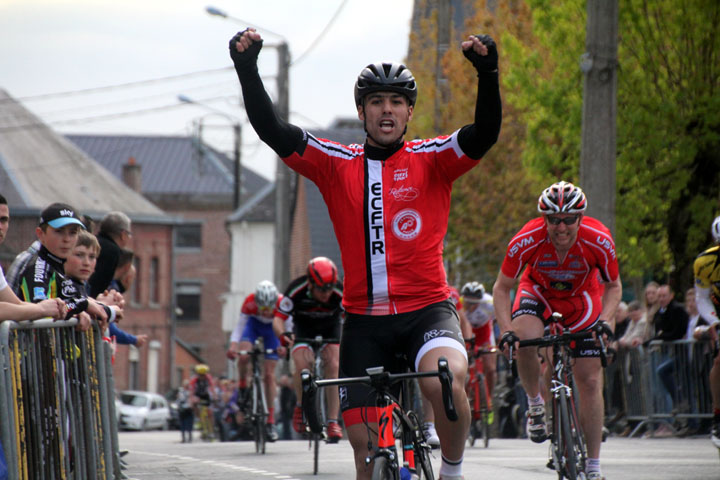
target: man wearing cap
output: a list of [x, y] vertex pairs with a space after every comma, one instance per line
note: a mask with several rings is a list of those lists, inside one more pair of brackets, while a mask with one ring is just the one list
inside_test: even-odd
[[[0, 321], [11, 319], [16, 321], [29, 320], [50, 317], [58, 319], [64, 318], [66, 314], [66, 308], [64, 302], [58, 298], [45, 300], [35, 304], [21, 301], [15, 294], [6, 281], [2, 268], [0, 266]], [[6, 237], [10, 221], [10, 213], [6, 198], [0, 194], [0, 244], [3, 243]]]
[[[64, 262], [74, 249], [80, 229], [85, 228], [73, 206], [61, 203], [53, 203], [42, 211], [36, 234], [40, 244], [38, 252], [28, 263], [20, 274], [16, 293], [22, 300], [35, 303], [51, 298], [59, 297], [65, 301], [68, 311], [65, 319], [85, 312], [97, 317], [103, 324], [109, 317], [102, 305], [86, 297], [79, 292], [71, 280], [64, 276]], [[89, 319], [84, 315], [78, 315], [81, 330], [89, 329]]]

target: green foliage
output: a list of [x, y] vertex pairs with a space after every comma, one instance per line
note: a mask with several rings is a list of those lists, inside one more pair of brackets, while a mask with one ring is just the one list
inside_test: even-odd
[[[709, 245], [709, 224], [720, 211], [720, 5], [717, 0], [624, 0], [619, 2], [619, 34], [617, 108], [617, 139], [616, 244], [624, 279], [653, 277], [659, 280], [669, 279], [677, 291], [683, 291], [692, 282], [690, 268], [694, 256]], [[491, 34], [499, 45], [503, 124], [500, 140], [478, 166], [455, 183], [446, 252], [451, 268], [451, 281], [477, 279], [488, 282], [494, 277], [510, 236], [535, 214], [535, 201], [542, 188], [559, 179], [577, 181], [581, 146], [583, 77], [578, 65], [585, 48], [587, 0], [511, 0], [495, 3], [491, 12], [485, 0], [469, 1], [465, 4], [475, 12], [453, 38], [464, 38], [468, 32]], [[453, 44], [441, 62], [448, 79], [448, 97], [441, 105], [439, 118], [435, 113], [436, 16], [425, 18], [419, 32], [413, 32], [408, 63], [418, 79], [422, 95], [415, 112], [411, 135], [424, 136], [447, 133], [471, 121], [475, 98], [474, 72]]]

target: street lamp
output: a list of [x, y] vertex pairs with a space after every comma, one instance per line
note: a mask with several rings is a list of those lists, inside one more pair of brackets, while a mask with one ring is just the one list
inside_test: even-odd
[[[293, 175], [291, 171], [279, 157], [276, 161], [275, 196], [276, 207], [274, 262], [274, 276], [276, 285], [283, 286], [289, 284], [289, 271], [290, 257], [289, 252], [291, 216], [290, 207], [292, 200], [291, 193], [294, 188]], [[285, 121], [289, 121], [289, 72], [290, 60], [288, 44], [284, 36], [257, 26], [238, 18], [232, 17], [222, 10], [208, 5], [205, 10], [208, 14], [231, 20], [237, 23], [257, 29], [279, 38], [281, 42], [276, 45], [265, 45], [276, 49], [278, 54], [277, 95], [276, 109], [279, 117]]]
[[[210, 111], [214, 114], [223, 117], [232, 125], [234, 133], [234, 180], [233, 203], [233, 211], [239, 207], [241, 199], [242, 187], [241, 149], [241, 126], [240, 121], [236, 118], [210, 106], [196, 101], [185, 95], [180, 94], [176, 97], [180, 102], [190, 104], [197, 105]], [[201, 123], [198, 136], [201, 143], [202, 141], [202, 125]]]

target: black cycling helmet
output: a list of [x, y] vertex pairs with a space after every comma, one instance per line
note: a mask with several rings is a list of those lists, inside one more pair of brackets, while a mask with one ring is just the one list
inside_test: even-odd
[[417, 88], [415, 80], [411, 71], [404, 64], [394, 63], [379, 63], [371, 64], [364, 68], [359, 75], [355, 84], [354, 91], [356, 106], [360, 106], [364, 97], [368, 94], [373, 92], [386, 91], [396, 92], [405, 95], [408, 99], [410, 106], [414, 106], [417, 98]]

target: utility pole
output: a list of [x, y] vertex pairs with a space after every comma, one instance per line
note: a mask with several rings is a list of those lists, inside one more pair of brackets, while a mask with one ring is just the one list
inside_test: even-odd
[[234, 148], [234, 183], [233, 206], [233, 211], [238, 209], [241, 202], [242, 194], [242, 177], [241, 154], [241, 124], [238, 122], [233, 125], [235, 143]]
[[[290, 242], [291, 208], [290, 203], [292, 199], [291, 194], [293, 190], [292, 172], [279, 157], [276, 161], [276, 183], [275, 194], [276, 206], [274, 258], [274, 281], [280, 291], [284, 290], [289, 281], [289, 246]], [[278, 60], [278, 72], [277, 83], [278, 89], [277, 112], [281, 119], [288, 121], [289, 117], [289, 68], [290, 62], [288, 44], [284, 41], [277, 46]]]
[[582, 141], [580, 167], [580, 186], [588, 195], [588, 214], [598, 219], [609, 228], [611, 232], [615, 232], [616, 149], [617, 72], [618, 20], [618, 0], [587, 0], [587, 13], [586, 52], [582, 55], [580, 67], [584, 75], [583, 113], [582, 124]]

